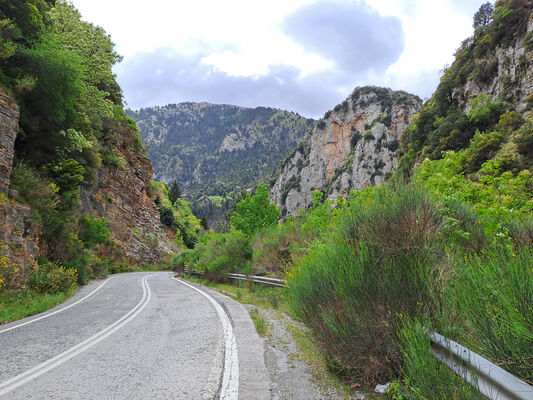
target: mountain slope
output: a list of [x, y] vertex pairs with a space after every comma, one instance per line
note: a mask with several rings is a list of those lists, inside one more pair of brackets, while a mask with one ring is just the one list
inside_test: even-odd
[[248, 189], [269, 178], [288, 151], [298, 143], [312, 126], [313, 120], [304, 118], [294, 113], [270, 108], [260, 107], [252, 109], [228, 105], [217, 105], [205, 103], [183, 103], [126, 112], [136, 121], [143, 142], [148, 146], [148, 155], [154, 166], [156, 179], [168, 183], [177, 180], [185, 197], [189, 199], [196, 199], [202, 196], [224, 196], [230, 192], [237, 192]]
[[299, 209], [308, 207], [312, 201], [311, 190], [321, 190], [334, 200], [339, 195], [346, 196], [349, 190], [363, 188], [368, 185], [381, 183], [386, 175], [391, 173], [397, 165], [399, 141], [403, 131], [409, 124], [413, 115], [420, 109], [421, 101], [418, 97], [405, 92], [376, 87], [356, 88], [345, 101], [326, 113], [323, 119], [318, 122], [310, 135], [303, 141], [296, 148], [282, 164], [277, 177], [270, 190], [271, 199], [281, 208], [283, 213], [294, 215]]

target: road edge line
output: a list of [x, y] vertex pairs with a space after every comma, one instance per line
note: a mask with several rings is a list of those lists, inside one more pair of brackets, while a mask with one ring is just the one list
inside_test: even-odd
[[219, 400], [238, 400], [239, 376], [239, 367], [237, 346], [236, 339], [229, 317], [223, 308], [215, 299], [205, 292], [188, 283], [174, 277], [171, 278], [176, 281], [191, 288], [204, 296], [214, 307], [218, 315], [223, 327], [225, 343], [224, 364], [224, 369], [222, 379], [220, 395]]

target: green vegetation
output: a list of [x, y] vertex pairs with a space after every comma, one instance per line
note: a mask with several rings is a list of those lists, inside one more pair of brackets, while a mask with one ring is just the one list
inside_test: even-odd
[[188, 203], [179, 196], [179, 189], [177, 189], [177, 184], [173, 184], [170, 189], [163, 183], [152, 180], [148, 189], [148, 193], [154, 200], [159, 210], [161, 222], [175, 232], [175, 241], [178, 246], [192, 248], [198, 239], [198, 235], [202, 227], [199, 219], [194, 216]]
[[267, 323], [265, 319], [261, 316], [256, 308], [255, 308], [251, 310], [250, 310], [249, 314], [255, 326], [256, 330], [259, 335], [263, 337], [266, 336], [267, 330]]
[[[122, 59], [115, 51], [112, 41], [103, 29], [81, 20], [81, 14], [66, 0], [0, 0], [0, 86], [12, 95], [20, 107], [20, 131], [15, 143], [15, 161], [11, 178], [11, 188], [18, 193], [17, 200], [29, 204], [34, 211], [37, 230], [41, 232], [41, 265], [16, 268], [0, 257], [0, 290], [5, 292], [27, 288], [39, 292], [68, 292], [73, 280], [82, 285], [92, 278], [132, 269], [113, 241], [105, 211], [114, 202], [106, 187], [96, 196], [97, 186], [106, 175], [117, 181], [132, 168], [132, 161], [145, 153], [135, 123], [123, 110], [121, 90], [111, 68]], [[199, 221], [194, 218], [187, 203], [179, 198], [169, 203], [167, 189], [159, 186], [157, 199], [163, 206], [163, 214], [170, 209], [169, 224], [177, 233], [175, 238], [181, 244], [193, 246], [199, 230]], [[154, 242], [150, 236], [139, 232], [145, 243]], [[91, 215], [80, 214], [80, 210], [90, 210]]]
[[65, 292], [45, 293], [38, 293], [30, 290], [14, 292], [0, 292], [0, 324], [16, 320], [45, 311], [61, 303], [71, 296], [73, 288]]

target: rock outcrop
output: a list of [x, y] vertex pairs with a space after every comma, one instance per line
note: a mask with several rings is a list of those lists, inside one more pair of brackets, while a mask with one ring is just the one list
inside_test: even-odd
[[[456, 101], [462, 111], [469, 112], [469, 102], [481, 93], [490, 94], [495, 101], [503, 99], [516, 110], [522, 110], [528, 106], [526, 99], [533, 91], [533, 62], [531, 58], [531, 53], [533, 49], [533, 18], [529, 18], [525, 32], [516, 32], [514, 39], [508, 45], [499, 43], [489, 57], [480, 57], [475, 59], [476, 67], [485, 68], [494, 72], [479, 76], [470, 76], [466, 83], [455, 88], [452, 93], [452, 101]], [[462, 45], [466, 47], [472, 43], [474, 38], [470, 38]]]
[[[34, 216], [31, 207], [8, 197], [9, 187], [14, 154], [14, 145], [18, 132], [19, 109], [15, 101], [4, 89], [0, 88], [0, 256], [4, 257], [6, 271], [0, 271], [4, 277], [9, 276], [5, 283], [9, 285], [9, 289], [20, 289], [26, 281], [26, 277], [32, 272], [33, 262], [39, 254], [40, 239], [40, 231], [34, 221]], [[11, 192], [12, 197], [16, 197], [16, 192]]]
[[123, 132], [120, 136], [120, 142], [114, 146], [115, 151], [125, 162], [125, 166], [113, 169], [106, 167], [97, 171], [97, 183], [94, 190], [80, 189], [83, 213], [108, 218], [113, 241], [120, 249], [122, 254], [132, 263], [152, 263], [156, 262], [168, 253], [176, 251], [172, 241], [172, 232], [168, 232], [160, 221], [159, 212], [156, 207], [153, 199], [148, 196], [147, 189], [153, 174], [153, 168], [148, 158], [135, 149], [132, 144], [135, 139], [134, 132]]
[[326, 113], [323, 119], [318, 122], [309, 136], [303, 140], [282, 164], [276, 180], [270, 189], [271, 200], [275, 202], [285, 215], [293, 215], [300, 209], [308, 207], [312, 200], [310, 192], [314, 190], [323, 191], [331, 199], [347, 195], [350, 190], [363, 188], [368, 185], [381, 183], [386, 175], [395, 168], [398, 158], [397, 152], [400, 137], [404, 129], [410, 124], [412, 116], [418, 112], [421, 106], [421, 101], [418, 97], [405, 92], [375, 87], [363, 87], [357, 89], [342, 103]]

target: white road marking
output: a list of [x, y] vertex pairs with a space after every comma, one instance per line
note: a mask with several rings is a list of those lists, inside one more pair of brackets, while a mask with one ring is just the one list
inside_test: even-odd
[[136, 306], [125, 315], [115, 322], [84, 341], [46, 361], [0, 384], [0, 397], [18, 387], [27, 383], [89, 349], [117, 331], [136, 317], [148, 304], [151, 298], [151, 290], [147, 283], [147, 275], [142, 280], [143, 296]]
[[82, 298], [71, 304], [67, 306], [52, 312], [30, 320], [11, 327], [0, 330], [0, 334], [19, 328], [49, 317], [64, 311], [78, 304], [92, 296], [111, 280], [115, 277], [111, 277], [105, 281], [94, 290], [90, 293]]
[[224, 369], [219, 400], [238, 400], [239, 374], [238, 354], [237, 350], [236, 339], [229, 318], [224, 310], [219, 303], [206, 293], [190, 284], [174, 277], [171, 278], [189, 287], [198, 292], [208, 299], [214, 307], [218, 314], [224, 330], [225, 346], [225, 350]]

